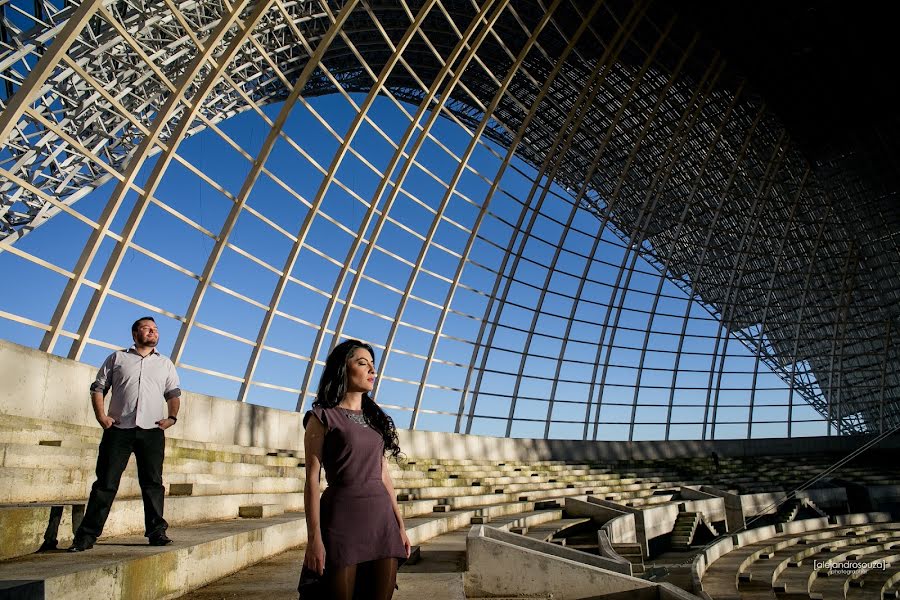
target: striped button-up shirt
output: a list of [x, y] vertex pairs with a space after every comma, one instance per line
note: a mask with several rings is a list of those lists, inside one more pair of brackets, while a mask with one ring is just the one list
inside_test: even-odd
[[103, 363], [91, 388], [91, 392], [98, 392], [104, 395], [111, 389], [112, 394], [107, 415], [115, 420], [114, 427], [126, 429], [137, 427], [145, 429], [157, 428], [157, 422], [168, 417], [167, 400], [181, 395], [178, 376], [173, 363], [154, 349], [146, 357], [142, 357], [132, 345], [131, 349], [115, 351]]

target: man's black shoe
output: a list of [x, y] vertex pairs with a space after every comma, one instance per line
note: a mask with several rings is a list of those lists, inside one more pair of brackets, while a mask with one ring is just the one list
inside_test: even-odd
[[160, 533], [149, 538], [149, 545], [154, 546], [165, 546], [172, 543], [172, 540], [164, 533]]
[[93, 541], [84, 539], [75, 539], [71, 547], [66, 551], [71, 552], [82, 552], [91, 549], [95, 543]]

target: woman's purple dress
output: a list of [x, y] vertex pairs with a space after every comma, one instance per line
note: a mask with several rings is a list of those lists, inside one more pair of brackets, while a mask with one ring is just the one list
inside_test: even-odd
[[351, 412], [361, 416], [362, 411], [352, 411], [341, 408], [327, 408], [315, 407], [305, 414], [303, 421], [305, 427], [311, 415], [315, 415], [326, 429], [322, 453], [322, 462], [328, 484], [320, 499], [320, 526], [326, 553], [326, 570], [389, 557], [405, 559], [406, 555], [390, 497], [382, 481], [383, 438], [376, 430], [353, 421], [346, 415]]

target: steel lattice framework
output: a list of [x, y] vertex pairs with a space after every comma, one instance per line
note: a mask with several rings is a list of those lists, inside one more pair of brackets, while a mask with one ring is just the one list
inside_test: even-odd
[[[317, 367], [334, 340], [348, 334], [370, 338], [352, 324], [360, 312], [387, 324], [380, 346], [385, 380], [414, 385], [414, 399], [385, 406], [409, 413], [408, 427], [418, 427], [424, 414], [449, 416], [457, 432], [477, 432], [479, 419], [492, 419], [515, 436], [518, 422], [536, 422], [548, 437], [555, 421], [572, 424], [586, 440], [602, 437], [604, 399], [624, 389], [629, 440], [640, 423], [641, 387], [658, 389], [665, 417], [654, 421], [668, 439], [678, 413], [681, 372], [692, 371], [703, 397], [692, 420], [700, 437], [713, 437], [729, 373], [745, 375], [742, 425], [751, 437], [763, 377], [774, 372], [784, 383], [786, 434], [791, 435], [796, 396], [815, 408], [837, 433], [876, 431], [900, 425], [900, 330], [900, 243], [895, 216], [885, 214], [896, 196], [849, 170], [850, 156], [814, 164], [806, 160], [774, 113], [702, 38], [661, 3], [516, 0], [317, 1], [267, 0], [135, 0], [35, 1], [31, 6], [3, 0], [0, 69], [5, 89], [0, 127], [0, 251], [65, 279], [54, 313], [41, 320], [3, 309], [0, 317], [44, 332], [40, 347], [81, 358], [88, 347], [115, 347], [92, 334], [111, 297], [178, 321], [172, 357], [183, 368], [235, 382], [239, 401], [259, 387], [294, 394], [301, 409], [314, 387]], [[127, 254], [136, 252], [192, 280], [193, 294], [177, 311], [114, 287]], [[212, 241], [199, 270], [138, 242], [138, 231], [150, 209], [160, 209]], [[226, 196], [230, 207], [218, 230], [209, 230], [161, 196], [159, 188], [176, 167]], [[22, 240], [64, 214], [90, 231], [72, 266], [55, 265], [23, 247]], [[181, 150], [189, 137], [214, 134], [248, 162], [240, 188], [231, 191]], [[194, 364], [184, 356], [191, 336], [202, 330], [249, 348], [242, 374]], [[201, 309], [213, 290], [251, 306], [262, 313], [255, 339], [203, 321]], [[238, 254], [274, 276], [271, 294], [259, 299], [215, 280], [226, 252]], [[277, 265], [240, 246], [232, 234], [249, 212], [289, 247]], [[292, 230], [252, 204], [262, 179], [305, 207], [305, 218]], [[320, 181], [312, 194], [301, 193], [271, 162], [276, 147], [287, 147], [316, 168]], [[293, 111], [304, 109], [332, 136], [325, 160], [285, 128]], [[225, 120], [250, 113], [267, 127], [265, 139], [251, 150], [228, 136]], [[305, 365], [295, 385], [268, 382], [257, 371], [272, 352]], [[331, 287], [311, 283], [296, 273], [310, 251], [336, 269]], [[690, 331], [700, 304], [715, 321], [710, 350], [692, 353]], [[314, 320], [288, 310], [285, 299], [296, 285], [317, 294], [323, 303]], [[311, 238], [322, 219], [347, 236], [346, 255], [319, 250]], [[287, 322], [307, 327], [314, 337], [302, 352], [272, 342], [274, 331]], [[317, 112], [311, 98], [341, 96], [351, 112], [339, 128]], [[361, 215], [354, 224], [329, 215], [326, 205], [336, 192], [356, 203]], [[498, 219], [500, 197], [516, 196], [518, 212], [501, 218], [508, 235], [495, 238], [486, 225]], [[405, 269], [401, 283], [386, 283], [372, 265], [387, 254]], [[386, 103], [405, 115], [406, 127], [389, 135], [376, 113]], [[111, 192], [97, 216], [79, 211], [79, 202], [101, 187]], [[429, 226], [405, 226], [401, 207], [411, 201], [428, 212]], [[341, 172], [351, 159], [375, 178], [366, 191]], [[453, 148], [438, 132], [446, 121], [467, 132], [468, 143]], [[547, 361], [546, 392], [531, 392], [533, 360]], [[363, 131], [379, 139], [389, 151], [375, 158], [360, 150]], [[395, 294], [388, 308], [366, 304], [372, 284]], [[409, 253], [388, 249], [394, 229], [416, 241]], [[465, 281], [472, 265], [485, 268], [493, 282], [479, 287]], [[515, 172], [528, 180], [527, 192], [511, 193], [504, 179]], [[517, 407], [538, 400], [546, 417], [520, 417]], [[427, 298], [417, 292], [424, 279], [440, 283], [442, 296]], [[451, 403], [430, 406], [426, 397], [433, 390], [454, 392]], [[415, 361], [412, 374], [390, 377], [390, 362]], [[428, 198], [409, 183], [424, 176], [439, 190]], [[668, 311], [672, 283], [683, 293], [682, 313]], [[486, 380], [500, 372], [510, 383], [501, 394], [490, 390]], [[414, 322], [412, 304], [435, 313], [426, 326]], [[464, 311], [454, 303], [463, 295], [478, 297], [478, 311]], [[468, 223], [449, 215], [458, 201], [472, 209]], [[593, 269], [602, 264], [612, 273], [601, 291]], [[587, 239], [580, 254], [569, 249], [570, 231]], [[434, 151], [443, 153], [444, 174], [427, 165]], [[442, 354], [450, 342], [466, 345], [461, 358]], [[737, 372], [730, 366], [738, 345], [748, 360]], [[613, 373], [627, 367], [630, 383], [617, 389]], [[555, 239], [544, 234], [551, 203], [554, 211]], [[413, 350], [403, 344], [411, 330], [425, 340]], [[528, 313], [513, 326], [503, 319], [514, 308]], [[440, 368], [457, 374], [437, 384], [429, 377]], [[691, 354], [705, 358], [703, 370], [684, 366]], [[444, 269], [432, 265], [437, 248], [450, 260]], [[470, 333], [454, 330], [459, 315], [473, 325]], [[498, 258], [492, 263], [479, 251], [488, 241]], [[583, 396], [561, 390], [566, 384], [581, 385]], [[461, 236], [456, 244], [445, 242], [448, 227]], [[561, 405], [582, 415], [555, 417]], [[657, 274], [648, 287], [637, 288], [650, 271]], [[480, 155], [491, 156], [492, 168], [479, 167]], [[547, 247], [539, 260], [531, 253], [537, 244]]]

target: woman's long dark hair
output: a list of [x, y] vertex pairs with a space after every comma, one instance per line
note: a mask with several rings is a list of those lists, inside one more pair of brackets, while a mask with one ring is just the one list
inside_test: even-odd
[[[342, 401], [347, 389], [347, 361], [356, 349], [363, 348], [369, 352], [374, 363], [374, 350], [370, 345], [358, 340], [351, 339], [344, 341], [336, 346], [327, 357], [325, 367], [319, 382], [316, 399], [313, 403], [313, 407], [334, 408]], [[397, 459], [401, 454], [397, 431], [392, 418], [383, 411], [367, 393], [362, 395], [362, 410], [366, 420], [372, 428], [379, 432], [383, 438], [385, 455]]]

